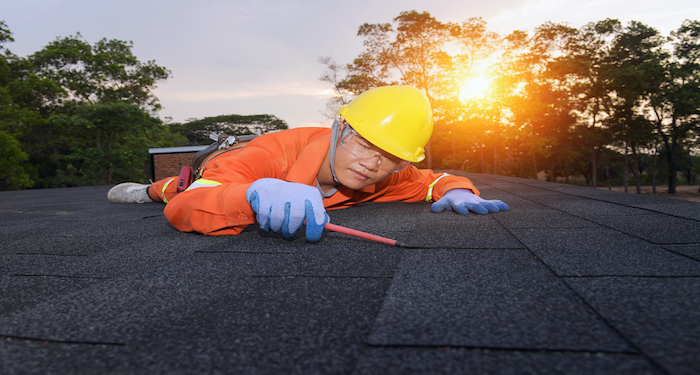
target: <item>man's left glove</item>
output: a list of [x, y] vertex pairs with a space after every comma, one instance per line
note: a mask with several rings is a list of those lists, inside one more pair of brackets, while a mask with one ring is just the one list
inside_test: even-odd
[[462, 215], [467, 215], [470, 210], [480, 214], [486, 214], [490, 212], [494, 213], [496, 212], [509, 210], [509, 206], [499, 200], [484, 200], [469, 190], [465, 189], [454, 189], [449, 191], [436, 202], [431, 205], [431, 212], [442, 212], [445, 210], [453, 210]]
[[255, 213], [257, 220], [262, 230], [283, 234], [286, 239], [294, 236], [306, 219], [306, 238], [312, 242], [320, 240], [325, 224], [330, 221], [326, 212], [321, 195], [317, 189], [311, 186], [270, 178], [264, 178], [254, 182], [246, 191], [246, 199]]

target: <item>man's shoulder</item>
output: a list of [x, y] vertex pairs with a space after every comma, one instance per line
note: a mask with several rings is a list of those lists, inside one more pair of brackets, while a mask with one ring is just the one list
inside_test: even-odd
[[277, 134], [281, 136], [293, 136], [306, 135], [311, 136], [318, 135], [322, 135], [330, 133], [330, 128], [322, 127], [299, 127], [285, 130], [270, 134]]

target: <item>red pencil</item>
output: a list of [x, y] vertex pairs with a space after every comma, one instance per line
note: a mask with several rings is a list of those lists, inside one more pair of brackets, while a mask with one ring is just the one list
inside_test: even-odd
[[391, 239], [360, 231], [337, 225], [329, 223], [325, 223], [325, 229], [332, 231], [346, 234], [370, 240], [387, 244], [394, 246], [405, 246], [396, 240]]

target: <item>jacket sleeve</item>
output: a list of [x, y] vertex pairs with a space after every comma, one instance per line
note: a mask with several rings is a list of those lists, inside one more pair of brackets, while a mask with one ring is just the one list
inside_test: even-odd
[[474, 194], [479, 195], [480, 193], [470, 180], [465, 177], [452, 175], [445, 173], [437, 173], [431, 170], [425, 169], [418, 169], [412, 166], [410, 166], [404, 170], [391, 176], [384, 181], [377, 184], [377, 190], [375, 194], [379, 194], [374, 201], [394, 201], [398, 200], [408, 202], [424, 201], [433, 202], [437, 201], [448, 191], [454, 189], [466, 189], [471, 190]]
[[172, 225], [180, 231], [201, 233], [207, 235], [225, 235], [238, 234], [250, 224], [255, 223], [254, 213], [247, 202], [245, 197], [246, 191], [252, 182], [263, 177], [282, 178], [284, 161], [274, 157], [268, 150], [258, 147], [246, 147], [234, 154], [216, 158], [211, 161], [212, 165], [206, 169], [201, 179], [194, 181], [190, 187], [170, 200], [163, 211], [165, 215]]

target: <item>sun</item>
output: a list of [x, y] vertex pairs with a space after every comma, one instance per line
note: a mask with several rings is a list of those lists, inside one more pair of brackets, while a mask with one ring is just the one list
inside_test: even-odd
[[470, 77], [465, 80], [460, 88], [459, 97], [460, 100], [465, 101], [480, 99], [486, 96], [490, 87], [491, 80], [487, 78], [483, 77]]

